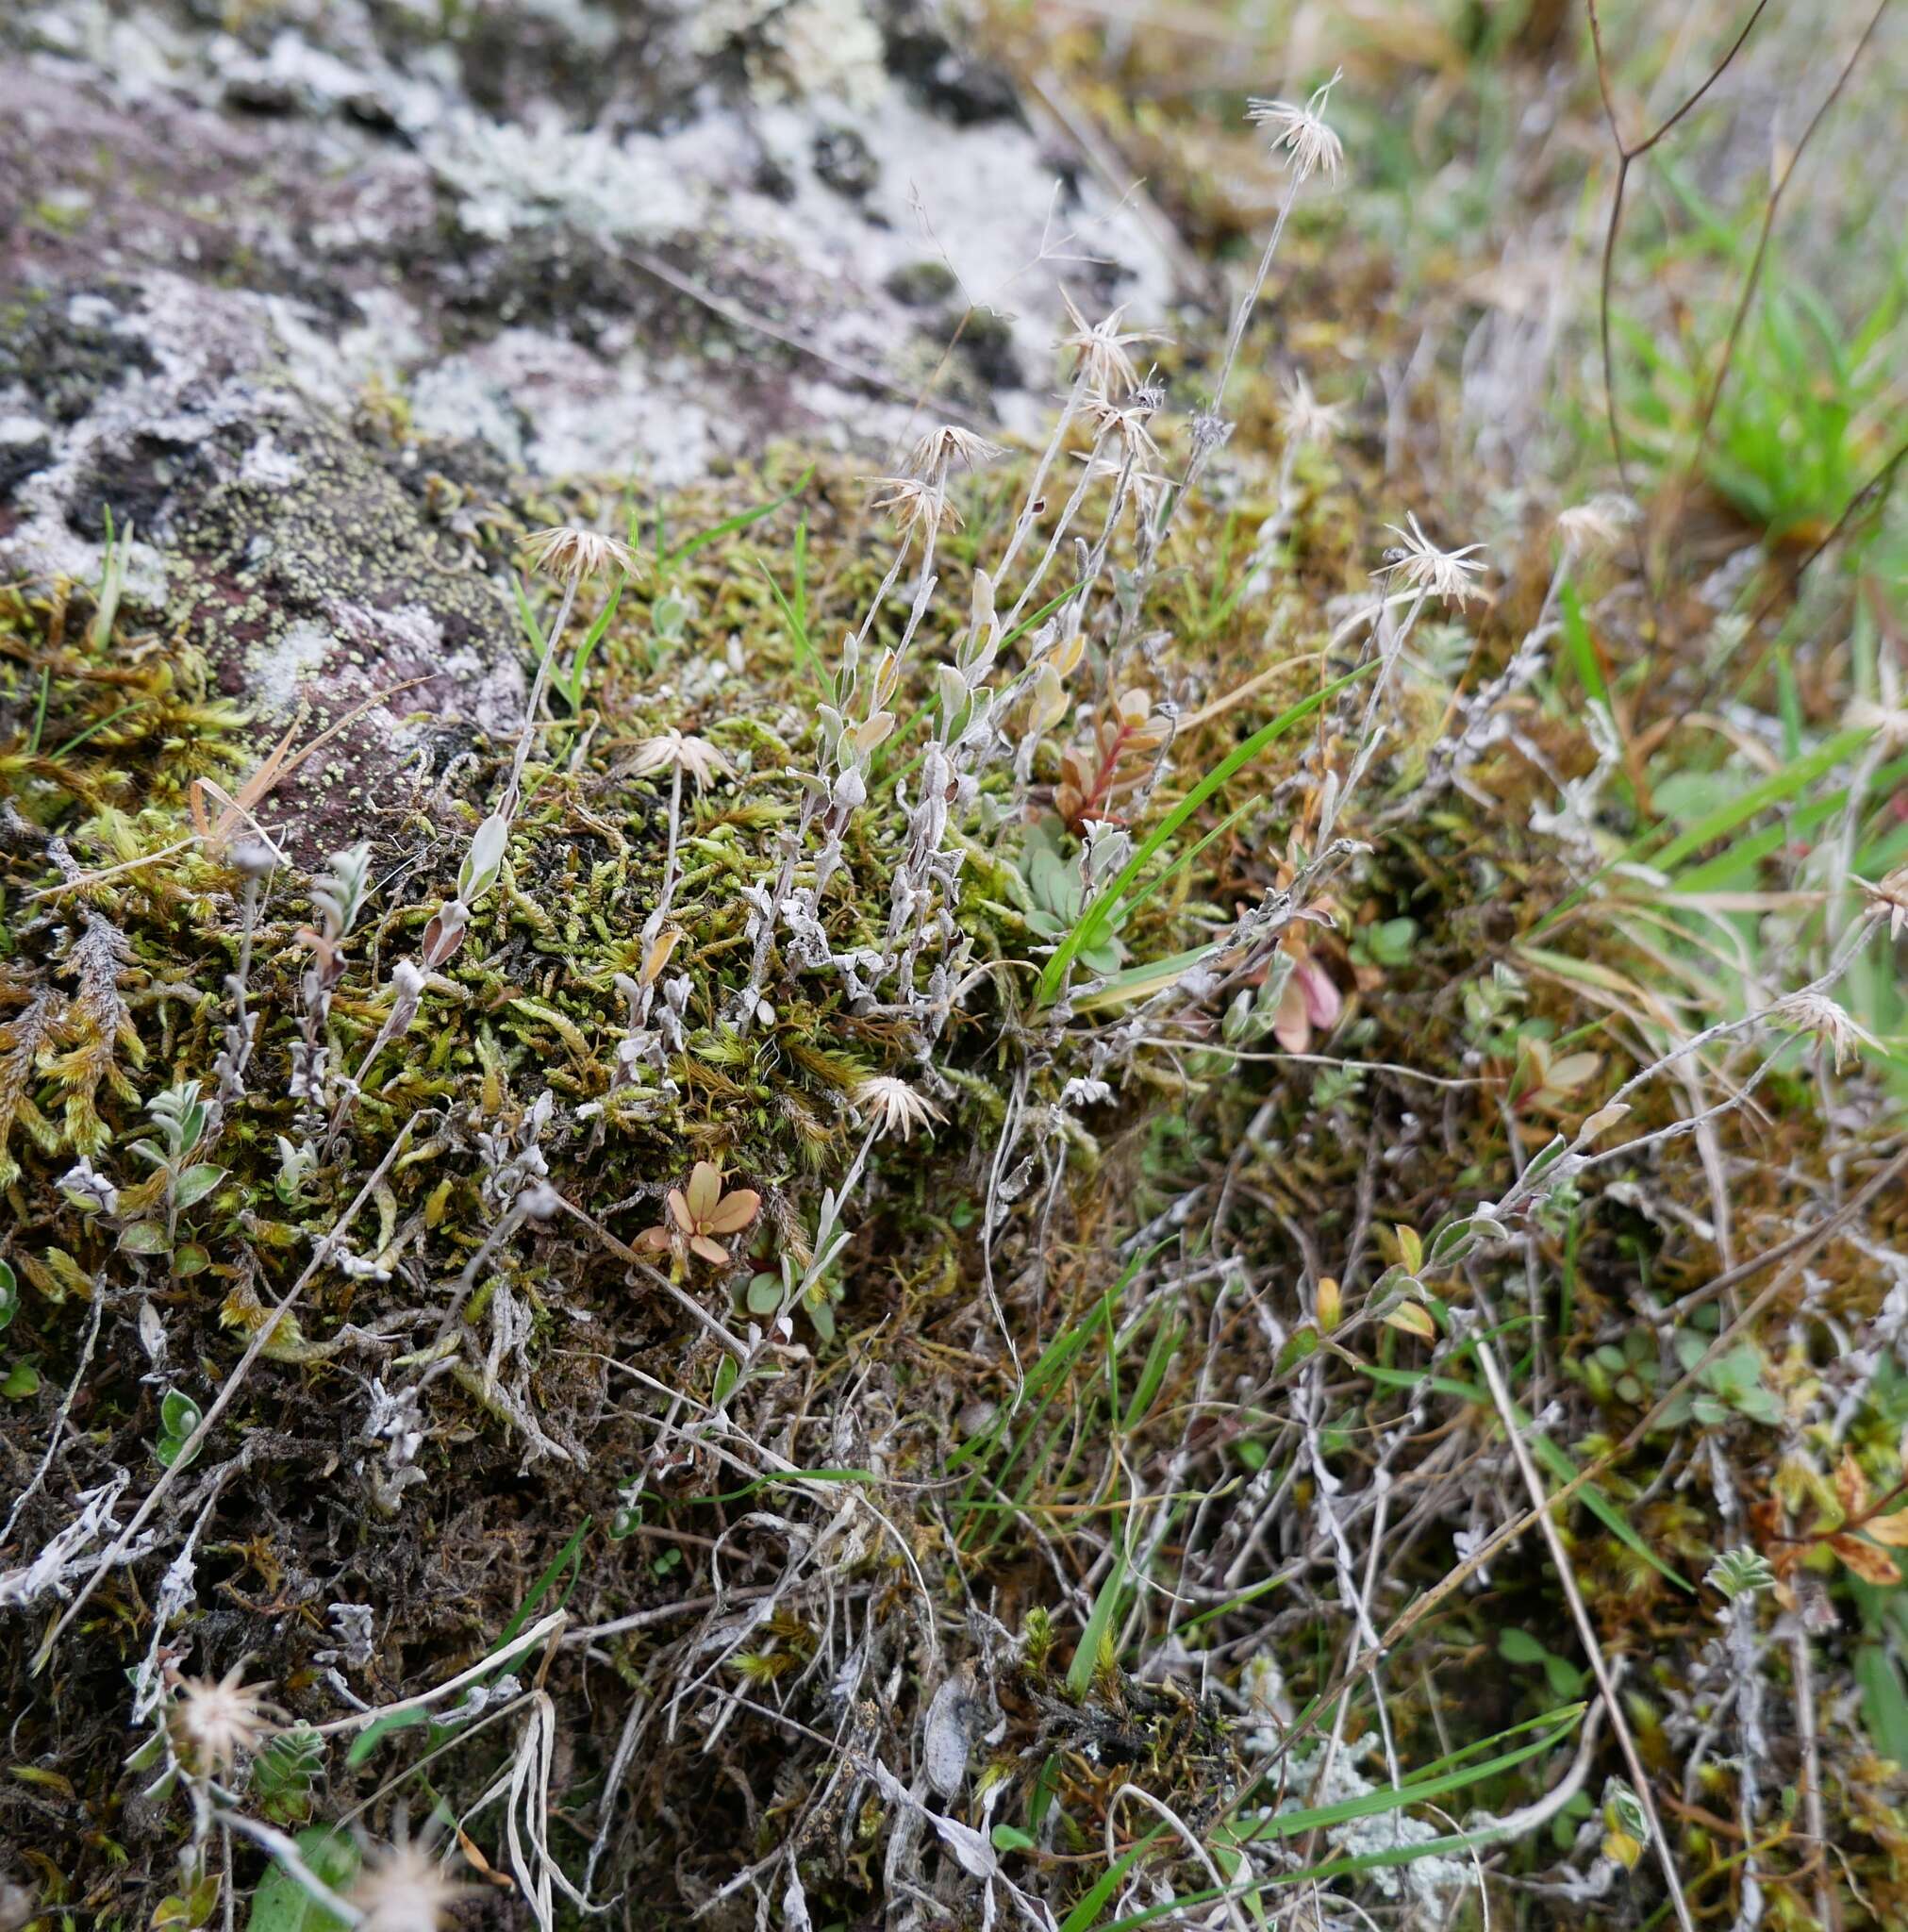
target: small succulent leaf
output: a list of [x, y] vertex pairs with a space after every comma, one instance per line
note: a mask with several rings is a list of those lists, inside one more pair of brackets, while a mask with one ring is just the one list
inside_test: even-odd
[[748, 1225], [755, 1217], [760, 1208], [760, 1195], [753, 1190], [739, 1190], [725, 1193], [702, 1224], [705, 1232], [719, 1234], [732, 1234]]
[[694, 1167], [686, 1191], [685, 1199], [690, 1226], [698, 1228], [705, 1224], [722, 1198], [722, 1174], [718, 1167], [708, 1161], [700, 1161]]

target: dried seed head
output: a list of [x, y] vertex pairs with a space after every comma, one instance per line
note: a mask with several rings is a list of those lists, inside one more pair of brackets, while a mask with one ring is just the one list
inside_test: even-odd
[[1840, 1073], [1847, 1056], [1862, 1044], [1879, 1048], [1879, 1042], [1834, 1000], [1818, 992], [1803, 991], [1787, 995], [1771, 1009], [1772, 1017], [1795, 1032], [1811, 1034], [1831, 1049], [1836, 1072]]
[[945, 522], [958, 529], [962, 520], [946, 496], [944, 484], [910, 477], [883, 477], [872, 479], [876, 488], [888, 493], [872, 498], [871, 508], [891, 514], [902, 536], [907, 539], [918, 527], [931, 535]]
[[1122, 331], [1120, 325], [1126, 312], [1123, 304], [1096, 324], [1089, 324], [1064, 290], [1061, 296], [1072, 329], [1059, 339], [1061, 347], [1070, 347], [1076, 351], [1075, 375], [1084, 377], [1089, 390], [1103, 397], [1139, 388], [1137, 371], [1129, 351], [1130, 345], [1160, 340], [1153, 331]]
[[638, 741], [634, 757], [624, 768], [626, 775], [646, 776], [676, 767], [691, 775], [699, 794], [716, 776], [728, 774], [732, 769], [724, 756], [711, 743], [699, 736], [686, 735], [672, 727], [662, 733]]
[[1162, 474], [1104, 452], [1074, 454], [1086, 464], [1088, 475], [1096, 479], [1103, 478], [1118, 487], [1123, 477], [1126, 491], [1143, 520], [1153, 516], [1170, 480]]
[[235, 868], [247, 878], [257, 880], [269, 876], [281, 862], [281, 855], [265, 840], [256, 837], [240, 840], [233, 847], [231, 857]]
[[1402, 541], [1401, 545], [1385, 555], [1383, 571], [1426, 595], [1441, 597], [1461, 605], [1479, 593], [1471, 579], [1483, 570], [1483, 564], [1469, 560], [1483, 546], [1474, 543], [1454, 551], [1444, 551], [1430, 541], [1414, 513], [1407, 516], [1408, 528], [1387, 525]]
[[1565, 544], [1579, 557], [1606, 554], [1619, 546], [1625, 530], [1639, 515], [1637, 507], [1631, 499], [1614, 492], [1602, 492], [1558, 514], [1557, 530]]
[[1908, 927], [1908, 864], [1904, 864], [1884, 876], [1879, 884], [1858, 881], [1879, 913], [1884, 908], [1888, 919], [1891, 940], [1899, 939]]
[[1302, 372], [1294, 372], [1283, 385], [1283, 407], [1281, 412], [1287, 437], [1293, 444], [1328, 444], [1339, 431], [1344, 408], [1342, 404], [1325, 405], [1319, 402]]
[[1103, 441], [1111, 442], [1120, 457], [1141, 465], [1159, 458], [1159, 450], [1147, 424], [1153, 408], [1140, 399], [1147, 392], [1139, 391], [1123, 408], [1098, 394], [1087, 397], [1083, 411], [1093, 424], [1096, 445]]
[[945, 1120], [940, 1110], [900, 1078], [889, 1075], [875, 1075], [863, 1079], [854, 1090], [854, 1103], [883, 1138], [897, 1134], [904, 1141], [911, 1137], [916, 1128]]
[[472, 1889], [451, 1879], [424, 1841], [402, 1840], [373, 1858], [349, 1893], [350, 1902], [362, 1913], [358, 1932], [439, 1932], [451, 1907]]
[[533, 568], [562, 582], [573, 583], [617, 571], [631, 576], [640, 571], [639, 561], [626, 543], [604, 534], [575, 526], [554, 526], [532, 533], [523, 541], [523, 552]]
[[1342, 142], [1321, 118], [1330, 92], [1341, 75], [1336, 72], [1332, 79], [1317, 90], [1302, 108], [1283, 100], [1253, 99], [1249, 102], [1248, 118], [1268, 132], [1275, 157], [1283, 150], [1286, 160], [1297, 182], [1302, 182], [1321, 168], [1330, 175], [1336, 175], [1343, 162]]
[[1880, 739], [1883, 749], [1893, 751], [1908, 741], [1908, 707], [1858, 697], [1847, 707], [1845, 721], [1851, 728], [1870, 730]]
[[241, 1682], [242, 1661], [219, 1680], [180, 1678], [175, 1681], [171, 1721], [180, 1753], [192, 1769], [208, 1775], [228, 1773], [241, 1754], [251, 1754], [272, 1734], [281, 1714], [263, 1697], [263, 1686], [247, 1686]]
[[970, 471], [1004, 454], [1004, 448], [961, 426], [942, 425], [919, 439], [909, 452], [905, 466], [912, 475], [937, 485], [944, 484], [951, 467], [956, 464]]

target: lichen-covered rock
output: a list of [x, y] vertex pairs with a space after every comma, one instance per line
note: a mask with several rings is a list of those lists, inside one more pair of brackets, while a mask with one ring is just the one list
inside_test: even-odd
[[[524, 691], [514, 618], [500, 590], [399, 478], [405, 453], [382, 448], [343, 416], [340, 360], [266, 297], [230, 293], [156, 271], [140, 281], [47, 300], [10, 358], [23, 422], [41, 429], [38, 442], [17, 441], [6, 546], [17, 569], [82, 579], [94, 575], [109, 532], [123, 547], [128, 598], [200, 650], [220, 688], [273, 731], [293, 723], [305, 742], [328, 733], [320, 751], [279, 787], [273, 812], [304, 858], [351, 840], [379, 808], [403, 805], [402, 771], [428, 774], [433, 724], [458, 720], [497, 734], [520, 721]], [[56, 402], [44, 420], [27, 413], [41, 400]], [[294, 356], [302, 382], [282, 374]]]
[[128, 603], [189, 632], [266, 730], [307, 700], [314, 730], [395, 685], [406, 689], [354, 724], [299, 782], [323, 791], [330, 837], [420, 751], [419, 719], [457, 717], [490, 731], [514, 724], [523, 678], [508, 599], [403, 485], [406, 451], [356, 427], [353, 407], [370, 384], [402, 404], [413, 438], [488, 448], [497, 464], [549, 478], [606, 473], [666, 491], [785, 437], [881, 458], [930, 392], [938, 410], [1006, 431], [1036, 420], [1049, 387], [1054, 285], [1157, 311], [1169, 293], [1165, 266], [1119, 199], [1047, 158], [1004, 75], [959, 49], [916, 0], [688, 0], [617, 8], [577, 0], [471, 10], [451, 25], [409, 0], [296, 0], [266, 9], [211, 8], [188, 0], [59, 0], [0, 21], [14, 104], [0, 138], [0, 204], [14, 207], [0, 341], [0, 572], [96, 580], [108, 522], [134, 532]]

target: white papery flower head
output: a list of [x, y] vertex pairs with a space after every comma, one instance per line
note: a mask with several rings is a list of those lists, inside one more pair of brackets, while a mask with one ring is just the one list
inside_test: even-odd
[[941, 1111], [904, 1081], [890, 1075], [871, 1075], [860, 1081], [854, 1091], [854, 1105], [884, 1138], [896, 1134], [905, 1141], [918, 1127], [945, 1120]]
[[633, 576], [642, 567], [629, 545], [606, 534], [575, 526], [563, 525], [538, 530], [524, 539], [522, 549], [533, 568], [560, 581], [573, 583], [617, 571]]
[[1312, 93], [1303, 108], [1283, 99], [1251, 99], [1247, 117], [1268, 132], [1274, 155], [1282, 154], [1299, 183], [1321, 169], [1329, 175], [1336, 175], [1344, 161], [1342, 142], [1321, 118], [1330, 93], [1342, 70]]
[[1402, 541], [1399, 546], [1387, 554], [1382, 568], [1385, 574], [1430, 596], [1437, 596], [1461, 605], [1481, 593], [1472, 580], [1485, 567], [1471, 558], [1483, 546], [1474, 543], [1450, 552], [1437, 547], [1425, 534], [1414, 512], [1407, 515], [1407, 527], [1386, 525]]
[[171, 1715], [174, 1737], [191, 1768], [207, 1774], [227, 1774], [241, 1754], [252, 1754], [276, 1728], [277, 1710], [264, 1698], [264, 1687], [242, 1683], [242, 1661], [219, 1679], [176, 1678]]
[[1776, 1020], [1795, 1032], [1812, 1034], [1831, 1050], [1836, 1071], [1840, 1072], [1847, 1057], [1861, 1044], [1879, 1048], [1879, 1041], [1835, 1001], [1822, 993], [1806, 990], [1788, 994], [1770, 1010]]

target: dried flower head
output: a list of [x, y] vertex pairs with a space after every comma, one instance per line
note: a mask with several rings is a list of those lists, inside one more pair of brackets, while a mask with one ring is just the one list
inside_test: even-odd
[[875, 488], [888, 493], [872, 498], [871, 508], [891, 514], [902, 536], [906, 539], [919, 527], [931, 535], [945, 522], [958, 529], [962, 518], [947, 498], [944, 484], [911, 476], [872, 478]]
[[1877, 884], [1857, 880], [1865, 893], [1878, 909], [1886, 908], [1891, 941], [1898, 940], [1908, 927], [1908, 864], [1903, 864], [1888, 874]]
[[1152, 518], [1170, 480], [1160, 472], [1145, 468], [1105, 452], [1075, 452], [1075, 457], [1085, 464], [1088, 475], [1096, 480], [1103, 478], [1118, 487], [1123, 478], [1126, 491], [1143, 521]]
[[1625, 530], [1639, 516], [1637, 506], [1626, 496], [1614, 492], [1603, 492], [1562, 511], [1557, 518], [1557, 529], [1565, 544], [1577, 556], [1585, 557], [1610, 553], [1621, 543]]
[[685, 1188], [669, 1190], [666, 1220], [639, 1236], [636, 1246], [657, 1255], [678, 1245], [713, 1265], [728, 1265], [731, 1252], [711, 1237], [738, 1233], [750, 1225], [761, 1208], [760, 1195], [751, 1189], [723, 1192], [722, 1170], [711, 1161], [697, 1162]]
[[956, 464], [970, 471], [1004, 454], [1004, 448], [961, 426], [944, 425], [931, 430], [917, 441], [907, 456], [905, 467], [913, 476], [937, 485], [944, 484], [951, 468]]
[[1330, 92], [1341, 75], [1335, 73], [1332, 79], [1315, 91], [1303, 108], [1283, 100], [1251, 99], [1247, 117], [1269, 133], [1274, 156], [1284, 149], [1286, 162], [1298, 182], [1302, 182], [1321, 168], [1330, 175], [1336, 175], [1343, 162], [1342, 142], [1321, 118]]
[[854, 1103], [883, 1138], [897, 1134], [904, 1141], [910, 1139], [916, 1128], [945, 1120], [940, 1110], [903, 1080], [890, 1075], [872, 1075], [862, 1080], [854, 1090]]
[[1120, 391], [1130, 391], [1139, 387], [1137, 370], [1128, 350], [1131, 345], [1160, 340], [1155, 331], [1122, 331], [1120, 325], [1126, 312], [1123, 304], [1096, 324], [1089, 324], [1065, 291], [1061, 296], [1072, 329], [1059, 339], [1061, 346], [1076, 350], [1075, 376], [1085, 376], [1088, 389], [1104, 398]]
[[637, 741], [633, 757], [623, 769], [626, 775], [649, 776], [674, 767], [691, 775], [699, 794], [717, 776], [729, 774], [732, 769], [724, 756], [707, 741], [696, 735], [686, 735], [672, 727], [660, 734]]
[[1871, 731], [1879, 738], [1883, 749], [1892, 751], [1908, 742], [1908, 707], [1863, 697], [1854, 700], [1848, 706], [1844, 721], [1852, 728]]
[[1771, 1009], [1772, 1018], [1799, 1034], [1811, 1034], [1832, 1050], [1835, 1070], [1840, 1073], [1847, 1056], [1860, 1045], [1879, 1048], [1879, 1041], [1835, 1001], [1824, 994], [1804, 990], [1786, 996]]
[[242, 1660], [219, 1680], [176, 1677], [170, 1719], [177, 1747], [191, 1768], [207, 1775], [228, 1773], [241, 1754], [252, 1754], [273, 1733], [283, 1715], [263, 1697], [263, 1687], [241, 1683]]
[[349, 1894], [349, 1902], [362, 1912], [358, 1932], [440, 1932], [451, 1907], [473, 1889], [450, 1878], [426, 1840], [401, 1839], [370, 1859]]
[[1386, 553], [1383, 571], [1426, 595], [1442, 597], [1461, 605], [1479, 593], [1471, 579], [1483, 570], [1483, 564], [1469, 560], [1483, 546], [1474, 543], [1454, 551], [1443, 551], [1425, 535], [1414, 512], [1407, 516], [1408, 528], [1387, 525], [1402, 541], [1400, 546]]
[[566, 525], [541, 529], [526, 537], [521, 549], [533, 568], [562, 582], [576, 583], [615, 571], [634, 576], [641, 566], [628, 544], [600, 532]]
[[1117, 404], [1103, 395], [1088, 395], [1082, 408], [1093, 426], [1095, 443], [1110, 442], [1120, 458], [1141, 465], [1158, 459], [1160, 452], [1148, 425], [1155, 405], [1140, 399], [1147, 393], [1141, 391], [1124, 405]]
[[1281, 414], [1288, 439], [1295, 444], [1324, 444], [1330, 442], [1340, 429], [1344, 405], [1319, 403], [1302, 372], [1294, 372], [1282, 386], [1283, 405]]

